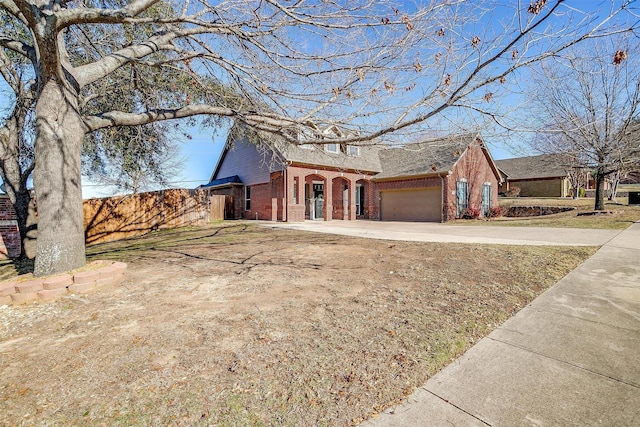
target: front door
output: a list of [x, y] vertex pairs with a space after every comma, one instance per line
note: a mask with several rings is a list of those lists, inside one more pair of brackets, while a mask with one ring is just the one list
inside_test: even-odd
[[313, 214], [314, 214], [312, 219], [323, 219], [324, 217], [323, 213], [324, 207], [324, 183], [313, 183], [313, 196], [312, 200], [313, 206]]

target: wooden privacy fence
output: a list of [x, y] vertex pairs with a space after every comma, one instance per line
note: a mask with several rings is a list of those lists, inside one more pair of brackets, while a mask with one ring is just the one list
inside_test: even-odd
[[224, 219], [225, 196], [210, 195], [204, 190], [170, 189], [153, 192], [142, 193], [134, 195], [85, 200], [83, 207], [84, 215], [85, 237], [87, 243], [97, 243], [117, 240], [144, 234], [157, 229], [166, 229], [192, 225], [205, 225], [211, 221]]

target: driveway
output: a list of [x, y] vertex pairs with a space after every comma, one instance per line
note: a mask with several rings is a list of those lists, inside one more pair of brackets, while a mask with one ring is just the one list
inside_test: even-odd
[[471, 243], [490, 244], [531, 245], [592, 246], [602, 246], [620, 233], [621, 230], [526, 227], [474, 226], [463, 226], [421, 222], [351, 221], [341, 221], [335, 220], [326, 222], [320, 221], [307, 221], [300, 223], [260, 222], [265, 226], [377, 239], [410, 241]]

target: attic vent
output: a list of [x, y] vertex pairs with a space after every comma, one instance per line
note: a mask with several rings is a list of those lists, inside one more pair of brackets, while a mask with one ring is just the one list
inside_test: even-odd
[[437, 164], [436, 165], [435, 163], [431, 165], [431, 169], [434, 171], [436, 171], [438, 169]]

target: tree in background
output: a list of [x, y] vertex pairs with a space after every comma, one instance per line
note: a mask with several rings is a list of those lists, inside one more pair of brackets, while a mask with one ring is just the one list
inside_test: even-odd
[[616, 37], [594, 41], [572, 48], [563, 55], [541, 64], [540, 72], [533, 81], [536, 95], [533, 99], [537, 119], [546, 124], [537, 143], [544, 141], [538, 147], [547, 152], [563, 153], [574, 161], [576, 167], [593, 168], [596, 186], [594, 209], [604, 211], [605, 189], [605, 178], [611, 174], [617, 174], [640, 164], [640, 148], [636, 140], [629, 137], [634, 126], [634, 119], [640, 112], [640, 65], [638, 61], [639, 43], [635, 37], [626, 38]]
[[[34, 255], [32, 248], [35, 237], [35, 220], [29, 216], [31, 196], [28, 186], [28, 181], [34, 168], [34, 129], [32, 120], [35, 103], [35, 94], [30, 79], [30, 68], [29, 59], [14, 53], [10, 50], [0, 49], [0, 74], [6, 83], [9, 92], [5, 98], [10, 101], [7, 106], [7, 114], [0, 131], [0, 176], [3, 182], [4, 190], [7, 194], [16, 212], [17, 223], [21, 241], [21, 248], [20, 259]], [[5, 20], [0, 14], [0, 25], [6, 24]]]
[[[199, 115], [232, 119], [262, 131], [277, 133], [292, 143], [298, 143], [296, 135], [310, 121], [322, 124], [338, 124], [355, 131], [335, 142], [357, 143], [401, 131], [407, 132], [450, 110], [465, 109], [493, 115], [498, 109], [493, 102], [514, 77], [514, 71], [556, 54], [580, 41], [630, 29], [621, 16], [635, 0], [615, 0], [605, 15], [564, 6], [565, 0], [534, 0], [529, 6], [509, 1], [426, 1], [418, 6], [385, 1], [321, 2], [266, 2], [124, 0], [0, 0], [0, 12], [8, 24], [0, 39], [0, 46], [29, 63], [34, 96], [35, 150], [34, 185], [38, 202], [39, 222], [35, 275], [45, 275], [78, 267], [85, 263], [81, 189], [81, 150], [85, 135], [107, 128], [138, 125]], [[107, 98], [131, 100], [122, 108], [100, 101]], [[166, 76], [181, 76], [176, 82]], [[122, 90], [118, 82], [128, 81]]]
[[83, 175], [91, 178], [92, 182], [135, 194], [144, 191], [166, 187], [172, 179], [178, 176], [184, 163], [180, 153], [180, 137], [185, 138], [189, 136], [182, 134], [176, 135], [176, 129], [167, 129], [172, 126], [165, 123], [155, 123], [150, 125], [115, 128], [110, 128], [87, 135], [82, 155], [83, 159]]

